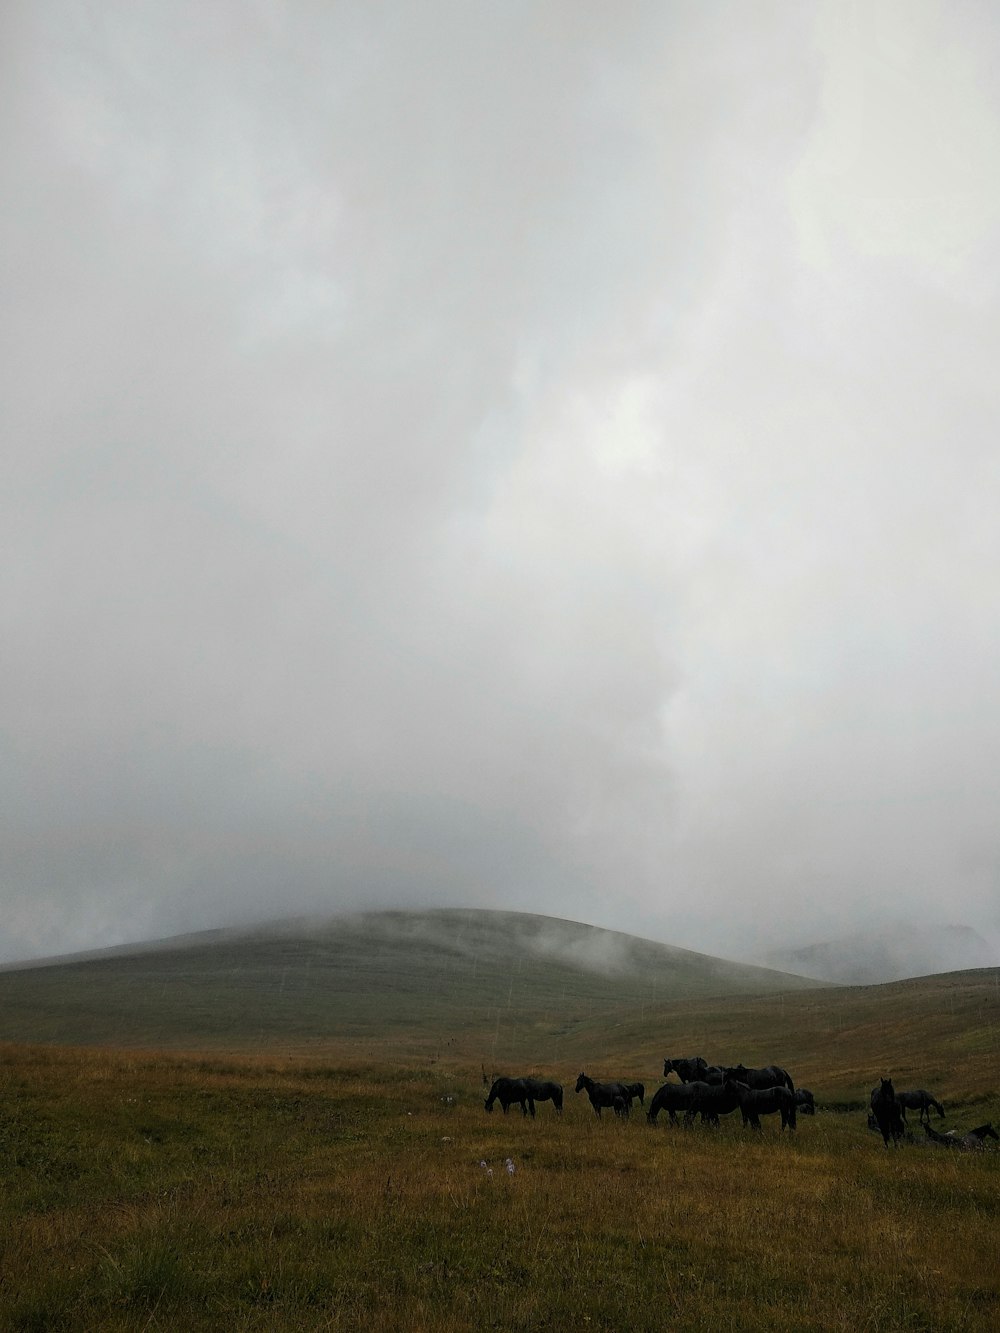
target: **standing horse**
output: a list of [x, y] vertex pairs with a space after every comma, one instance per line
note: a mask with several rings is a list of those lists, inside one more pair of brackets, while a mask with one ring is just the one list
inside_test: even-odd
[[494, 1101], [499, 1101], [505, 1116], [511, 1104], [520, 1104], [523, 1115], [528, 1116], [529, 1110], [534, 1115], [534, 1106], [527, 1080], [523, 1078], [500, 1077], [494, 1081], [484, 1105], [486, 1112], [492, 1112]]
[[683, 1083], [687, 1083], [695, 1081], [704, 1081], [702, 1077], [709, 1067], [706, 1061], [701, 1056], [692, 1058], [665, 1058], [663, 1072], [664, 1079], [672, 1072], [676, 1072]]
[[749, 1068], [742, 1064], [736, 1066], [723, 1068], [725, 1076], [745, 1084], [752, 1089], [765, 1089], [778, 1086], [786, 1088], [794, 1093], [794, 1084], [789, 1074], [782, 1067], [775, 1065], [757, 1068]]
[[782, 1132], [785, 1128], [796, 1129], [796, 1108], [795, 1093], [783, 1086], [774, 1086], [762, 1089], [752, 1089], [743, 1084], [733, 1080], [727, 1079], [723, 1087], [736, 1089], [744, 1127], [749, 1125], [760, 1132], [761, 1128], [759, 1116], [780, 1112]]
[[640, 1105], [644, 1104], [645, 1087], [642, 1083], [637, 1082], [628, 1084], [622, 1083], [622, 1087], [630, 1103], [635, 1100], [639, 1101]]
[[930, 1108], [934, 1108], [938, 1113], [939, 1117], [943, 1118], [945, 1114], [943, 1106], [925, 1089], [905, 1091], [896, 1093], [896, 1099], [900, 1109], [902, 1119], [905, 1125], [907, 1110], [917, 1109], [919, 1113], [918, 1123], [930, 1122]]
[[622, 1083], [597, 1083], [581, 1071], [575, 1087], [576, 1094], [585, 1089], [595, 1113], [600, 1118], [604, 1107], [611, 1107], [616, 1115], [627, 1118], [631, 1104], [631, 1095]]
[[719, 1126], [719, 1116], [732, 1113], [740, 1105], [738, 1088], [731, 1079], [720, 1085], [712, 1085], [702, 1082], [696, 1082], [685, 1085], [691, 1092], [689, 1104], [685, 1114], [685, 1125], [690, 1125], [696, 1115], [700, 1113], [703, 1122]]
[[665, 1079], [671, 1072], [676, 1072], [682, 1083], [703, 1082], [714, 1085], [721, 1085], [724, 1080], [724, 1074], [722, 1068], [717, 1066], [709, 1066], [701, 1056], [689, 1059], [677, 1058], [664, 1060], [664, 1075]]
[[527, 1087], [531, 1099], [530, 1108], [533, 1117], [535, 1113], [534, 1102], [552, 1101], [557, 1112], [561, 1113], [563, 1108], [563, 1089], [560, 1083], [529, 1077], [523, 1080]]
[[871, 1113], [883, 1138], [884, 1146], [888, 1148], [890, 1137], [896, 1145], [903, 1136], [904, 1130], [902, 1112], [896, 1097], [891, 1079], [882, 1078], [879, 1087], [872, 1090], [870, 1099]]

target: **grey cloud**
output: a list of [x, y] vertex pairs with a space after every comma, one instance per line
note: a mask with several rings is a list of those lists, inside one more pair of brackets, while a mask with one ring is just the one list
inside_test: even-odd
[[[937, 148], [926, 159], [959, 203], [874, 215], [864, 196], [882, 161], [896, 200], [913, 182], [890, 154], [917, 149], [926, 121], [869, 126], [865, 160], [851, 157], [852, 77], [880, 80], [891, 14], [844, 49], [826, 15], [638, 4], [611, 19], [570, 7], [246, 5], [81, 7], [52, 1], [9, 7], [2, 160], [0, 413], [6, 440], [2, 798], [7, 957], [324, 908], [445, 903], [534, 909], [730, 953], [830, 933], [917, 901], [948, 920], [997, 915], [988, 783], [1000, 735], [990, 713], [997, 652], [992, 306], [976, 294], [996, 287], [996, 190], [947, 173]], [[945, 139], [1000, 126], [984, 56], [997, 34], [963, 8], [952, 52], [933, 78]], [[911, 22], [904, 93], [932, 59], [938, 11], [926, 5]]]

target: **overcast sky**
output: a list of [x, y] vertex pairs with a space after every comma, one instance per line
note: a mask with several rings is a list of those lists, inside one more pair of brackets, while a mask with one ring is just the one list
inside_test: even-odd
[[988, 3], [663, 3], [261, 0], [9, 0], [0, 17], [0, 433], [3, 448], [0, 679], [0, 957], [33, 956], [299, 912], [376, 906], [477, 905], [547, 912], [733, 956], [903, 917], [1000, 932], [1000, 450], [1000, 17]]

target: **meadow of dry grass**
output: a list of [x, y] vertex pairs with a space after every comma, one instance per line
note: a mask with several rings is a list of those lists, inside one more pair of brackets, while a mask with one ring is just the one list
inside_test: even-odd
[[[986, 1330], [1000, 1325], [997, 1225], [1000, 1208], [1000, 1154], [953, 1154], [912, 1142], [890, 1152], [866, 1129], [864, 1112], [825, 1110], [783, 1138], [772, 1123], [757, 1137], [729, 1119], [719, 1131], [594, 1118], [584, 1096], [574, 1097], [570, 1069], [554, 1070], [569, 1084], [563, 1117], [544, 1104], [535, 1119], [484, 1113], [479, 1067], [424, 1058], [414, 1066], [352, 1061], [349, 1046], [331, 1050], [325, 1059], [177, 1054], [10, 1045], [0, 1048], [3, 1114], [0, 1118], [0, 1327], [7, 1329], [572, 1329]], [[1000, 1110], [986, 1072], [969, 1105], [949, 1106], [949, 1124], [970, 1124]], [[659, 1070], [631, 1055], [619, 1071], [657, 1087]]]

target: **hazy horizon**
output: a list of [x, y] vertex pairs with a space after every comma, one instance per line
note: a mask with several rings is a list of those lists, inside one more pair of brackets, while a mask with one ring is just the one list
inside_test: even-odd
[[896, 923], [971, 926], [1000, 954], [1000, 849], [991, 784], [1000, 754], [1000, 465], [995, 444], [1000, 268], [1000, 17], [977, 3], [628, 4], [612, 13], [571, 4], [330, 6], [311, 0], [82, 6], [69, 0], [13, 0], [0, 17], [0, 274], [4, 442], [1, 962], [293, 915], [427, 905], [537, 911], [740, 960]]

